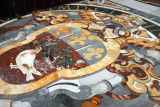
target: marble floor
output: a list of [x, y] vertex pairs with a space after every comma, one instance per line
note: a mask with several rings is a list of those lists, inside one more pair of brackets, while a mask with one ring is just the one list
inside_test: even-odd
[[85, 0], [78, 2], [52, 7], [26, 14], [19, 19], [15, 18], [8, 18], [1, 20], [0, 29], [0, 107], [117, 107], [160, 107], [160, 23], [160, 4], [153, 3], [140, 0]]

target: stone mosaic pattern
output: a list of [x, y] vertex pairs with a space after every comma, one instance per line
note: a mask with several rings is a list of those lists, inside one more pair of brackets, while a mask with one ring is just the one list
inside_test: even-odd
[[93, 1], [82, 1], [77, 4], [64, 5], [52, 8], [49, 8], [49, 11], [36, 12], [31, 15], [24, 16], [18, 20], [14, 19], [1, 24], [0, 33], [0, 106], [5, 107], [50, 107], [54, 106], [59, 107], [106, 107], [125, 106], [123, 107], [147, 106], [145, 107], [157, 106], [160, 101], [160, 75], [159, 70], [160, 66], [160, 38], [159, 40], [160, 32], [159, 33], [160, 24], [149, 19], [141, 16], [133, 14], [129, 11], [135, 12], [131, 8], [116, 4], [111, 1], [95, 0]]

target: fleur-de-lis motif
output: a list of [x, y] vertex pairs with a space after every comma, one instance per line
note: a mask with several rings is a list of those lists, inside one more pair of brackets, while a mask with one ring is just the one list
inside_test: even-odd
[[34, 13], [34, 16], [38, 16], [35, 18], [35, 20], [40, 21], [49, 21], [51, 19], [48, 17], [54, 17], [56, 16], [52, 13], [46, 13], [48, 12], [44, 13]]
[[53, 18], [50, 22], [50, 24], [57, 24], [65, 22], [69, 22], [73, 19], [71, 18], [66, 18], [69, 17], [65, 14], [57, 14], [59, 15], [55, 15], [54, 18], [52, 17]]
[[34, 13], [34, 16], [36, 16], [34, 19], [37, 21], [46, 21], [46, 26], [57, 24], [65, 22], [69, 22], [73, 19], [71, 18], [66, 18], [69, 16], [65, 14], [59, 14], [57, 15], [51, 12], [47, 12], [45, 13]]
[[68, 34], [70, 32], [68, 31], [72, 29], [68, 27], [64, 28], [58, 28], [56, 29], [60, 31], [54, 31], [51, 33], [59, 35], [63, 32], [64, 34]]
[[82, 33], [82, 36], [78, 38], [77, 36], [74, 36], [70, 38], [75, 40], [73, 41], [69, 41], [71, 40], [66, 41], [69, 42], [67, 43], [73, 46], [77, 45], [75, 44], [79, 42], [79, 45], [84, 45], [85, 43], [84, 39], [85, 40], [87, 40], [87, 36], [91, 35], [90, 34], [90, 32], [86, 32]]
[[95, 55], [95, 58], [101, 58], [103, 56], [100, 54], [104, 52], [104, 49], [102, 48], [95, 49], [93, 48], [88, 48], [87, 50], [92, 52], [88, 54], [89, 53], [84, 53], [82, 54], [86, 57], [83, 57], [88, 60], [91, 60], [93, 58], [91, 57]]
[[87, 40], [87, 37], [83, 36], [82, 35], [79, 39], [77, 36], [74, 36], [70, 38], [72, 39], [76, 39], [73, 41], [69, 41], [71, 40], [66, 41], [69, 42], [67, 43], [73, 46], [75, 46], [78, 41], [79, 43], [79, 45], [84, 45], [86, 43], [82, 40]]

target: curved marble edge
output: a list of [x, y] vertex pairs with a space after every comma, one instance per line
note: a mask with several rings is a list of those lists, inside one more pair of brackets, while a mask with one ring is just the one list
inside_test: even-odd
[[[74, 5], [78, 6], [76, 5], [83, 6], [92, 6], [106, 9], [110, 9], [122, 12], [133, 15], [138, 15], [134, 13], [124, 10], [118, 9], [116, 8], [103, 6], [99, 5], [87, 4], [65, 4], [68, 5]], [[158, 25], [156, 26], [160, 26], [160, 24], [157, 22], [151, 20], [140, 15], [137, 16], [143, 17], [141, 18], [144, 19], [152, 23]], [[8, 21], [1, 24], [0, 25], [1, 28], [3, 26], [14, 21], [19, 20], [15, 18], [13, 19], [12, 19]], [[78, 10], [74, 10], [76, 9], [71, 10], [67, 9], [69, 10], [50, 10], [53, 11], [80, 11]], [[21, 17], [23, 18], [27, 17], [32, 16], [32, 14], [28, 14]], [[51, 12], [48, 10], [44, 11], [41, 11], [41, 13], [47, 12]], [[101, 13], [103, 13], [102, 11]]]
[[[31, 92], [41, 88], [50, 83], [62, 77], [66, 79], [75, 78], [91, 74], [96, 72], [104, 68], [110, 64], [117, 59], [120, 53], [120, 47], [118, 43], [114, 40], [112, 39], [108, 39], [107, 42], [102, 41], [102, 39], [97, 36], [99, 40], [103, 43], [107, 50], [107, 54], [106, 55], [103, 59], [96, 63], [92, 65], [77, 70], [65, 69], [57, 71], [41, 79], [31, 83], [19, 85], [15, 85], [4, 82], [0, 77], [0, 95], [7, 96], [11, 96], [9, 95], [15, 96], [17, 95]], [[0, 55], [9, 50], [10, 49], [15, 48], [21, 45], [26, 44], [29, 42], [30, 42], [36, 38], [37, 36], [38, 35], [52, 29], [63, 26], [69, 27], [73, 27], [81, 29], [84, 32], [90, 32], [81, 28], [82, 27], [84, 27], [84, 25], [79, 23], [63, 23], [61, 24], [55, 25], [44, 28], [41, 29], [27, 36], [27, 38], [23, 41], [12, 44], [4, 47], [0, 49]]]

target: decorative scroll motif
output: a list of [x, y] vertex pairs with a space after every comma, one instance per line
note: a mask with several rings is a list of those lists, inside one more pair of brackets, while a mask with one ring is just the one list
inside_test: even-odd
[[114, 33], [106, 31], [105, 33], [104, 31], [104, 35], [105, 37], [103, 38], [115, 38], [119, 37], [114, 34]]
[[[122, 14], [118, 15], [114, 15], [115, 10], [114, 10], [109, 13], [104, 13], [96, 12], [92, 10], [88, 10], [86, 11], [79, 11], [78, 13], [81, 19], [82, 20], [76, 20], [72, 23], [79, 23], [79, 25], [83, 25], [83, 29], [96, 33], [99, 36], [92, 35], [85, 33], [80, 36], [73, 36], [70, 38], [74, 40], [71, 40], [67, 41], [69, 45], [75, 46], [76, 44], [79, 45], [83, 45], [85, 44], [87, 39], [92, 40], [98, 40], [102, 42], [106, 42], [110, 40], [109, 38], [111, 38], [119, 44], [121, 49], [121, 53], [117, 59], [112, 63], [106, 67], [107, 70], [113, 73], [119, 74], [123, 76], [124, 77], [124, 81], [122, 81], [122, 85], [131, 93], [128, 95], [122, 95], [111, 93], [112, 92], [104, 93], [108, 96], [115, 99], [124, 100], [130, 100], [138, 97], [143, 93], [148, 93], [149, 95], [149, 99], [157, 103], [159, 103], [160, 99], [160, 76], [157, 74], [153, 72], [156, 65], [155, 66], [156, 61], [155, 60], [159, 61], [158, 57], [153, 56], [155, 55], [151, 55], [149, 56], [153, 58], [145, 58], [145, 55], [138, 53], [140, 51], [137, 49], [142, 49], [147, 50], [146, 55], [146, 56], [149, 55], [148, 52], [151, 49], [156, 52], [159, 53], [160, 49], [160, 39], [156, 37], [157, 35], [152, 34], [152, 31], [148, 31], [146, 28], [151, 26], [155, 26], [156, 25], [142, 26], [146, 23], [141, 17], [134, 15]], [[90, 53], [83, 53], [85, 59], [91, 61], [92, 57], [101, 58], [104, 51], [102, 48], [96, 48], [98, 49], [90, 48], [86, 51], [90, 51]], [[55, 34], [60, 35], [63, 31], [63, 33], [68, 34], [68, 32], [69, 28], [64, 30], [60, 28], [58, 32], [53, 32], [53, 34]], [[95, 101], [92, 100], [91, 102], [87, 102], [83, 104], [84, 107], [89, 104], [97, 106], [99, 102]], [[53, 16], [41, 17], [45, 15], [40, 16], [42, 19], [47, 21], [49, 17], [50, 19], [51, 20], [47, 22], [50, 23], [53, 19], [54, 15], [52, 14]], [[108, 49], [112, 48], [113, 45], [111, 41], [109, 45], [108, 44]], [[67, 19], [67, 15], [62, 18]], [[109, 54], [111, 54], [111, 56], [114, 55], [114, 52]], [[61, 21], [57, 23], [60, 23], [64, 21]], [[134, 46], [138, 48], [134, 48], [134, 47]]]
[[[149, 98], [154, 101], [157, 102], [159, 102], [159, 98], [160, 94], [159, 89], [160, 91], [159, 82], [160, 82], [159, 75], [157, 75], [153, 73], [152, 72], [153, 65], [147, 60], [143, 58], [139, 58], [135, 56], [133, 52], [129, 52], [127, 53], [123, 53], [114, 63], [107, 67], [107, 68], [110, 72], [117, 73], [123, 75], [126, 79], [123, 83], [124, 85], [125, 83], [127, 87], [134, 92], [138, 93], [136, 94], [146, 93], [148, 90], [150, 93], [150, 94]], [[115, 95], [110, 94], [106, 94], [110, 96], [111, 97]], [[147, 67], [143, 67], [146, 63]]]
[[160, 94], [159, 90], [160, 92], [160, 82], [156, 80], [152, 80], [152, 83], [147, 87], [150, 92], [151, 92], [150, 95], [153, 96], [159, 96]]
[[[103, 31], [104, 34], [103, 38], [117, 38], [119, 36], [127, 40], [128, 44], [129, 44], [145, 48], [149, 49], [160, 50], [160, 40], [154, 36], [153, 36], [145, 29], [138, 26], [142, 26], [145, 22], [142, 19], [141, 17], [134, 15], [126, 15], [128, 14], [117, 15], [103, 14], [99, 16], [92, 10], [87, 10], [89, 11], [83, 11], [79, 12], [79, 14], [81, 17], [82, 21], [79, 23], [89, 24], [88, 29], [91, 27], [93, 28], [89, 31], [97, 32], [99, 34]], [[99, 26], [100, 25], [95, 26], [95, 24], [93, 27], [93, 22], [98, 18], [97, 22], [94, 22], [97, 24], [102, 23], [104, 24], [104, 20], [105, 22], [106, 20], [109, 21], [111, 23], [117, 23], [123, 26], [122, 28], [126, 29], [125, 31], [121, 31], [121, 30], [118, 31], [118, 35], [115, 35], [114, 32], [115, 29], [110, 28], [104, 29], [106, 28], [103, 26]], [[84, 22], [83, 20], [89, 20], [87, 21], [91, 23], [88, 23]], [[100, 29], [97, 29], [97, 26], [100, 28]], [[92, 14], [93, 12], [94, 14], [94, 15]], [[102, 31], [100, 31], [101, 28]]]
[[[149, 99], [155, 102], [159, 103], [160, 99], [160, 76], [156, 74], [153, 73], [152, 70], [154, 66], [152, 61], [138, 56], [136, 55], [134, 50], [126, 51], [124, 50], [127, 49], [128, 45], [134, 45], [138, 47], [142, 47], [146, 49], [152, 49], [158, 51], [160, 51], [160, 39], [156, 38], [145, 29], [140, 27], [141, 26], [145, 23], [142, 19], [141, 17], [133, 15], [121, 14], [123, 15], [109, 15], [107, 14], [103, 16], [105, 17], [99, 17], [99, 23], [97, 19], [91, 15], [92, 11], [88, 10], [89, 11], [78, 12], [81, 17], [81, 18], [89, 21], [92, 20], [96, 25], [90, 22], [89, 25], [88, 29], [92, 32], [96, 32], [99, 36], [101, 38], [105, 41], [107, 41], [107, 38], [115, 38], [114, 40], [118, 42], [122, 50], [123, 50], [118, 59], [110, 65], [106, 67], [109, 71], [114, 73], [121, 74], [125, 79], [122, 83], [122, 85], [132, 94], [128, 95], [120, 95], [108, 92], [106, 95], [111, 97], [115, 99], [124, 100], [130, 100], [139, 97], [141, 93], [149, 93]], [[107, 19], [110, 23], [116, 23], [122, 25], [123, 31], [119, 30], [118, 31], [118, 36], [114, 33], [116, 30], [112, 28], [107, 26], [105, 27], [97, 24], [101, 23], [105, 24], [104, 23]], [[97, 38], [93, 36], [92, 37], [88, 37], [88, 39], [93, 40]], [[86, 57], [89, 59], [92, 57]], [[97, 22], [94, 21], [96, 20]]]
[[52, 13], [46, 13], [42, 14], [38, 13], [33, 14], [36, 16], [39, 16], [35, 18], [35, 20], [40, 21], [49, 21], [51, 19], [48, 17], [52, 16], [51, 17], [55, 15]]
[[[109, 13], [103, 13], [90, 10], [78, 12], [80, 20], [68, 18], [68, 14], [59, 14], [57, 15], [51, 12], [41, 13], [36, 13], [34, 14], [36, 22], [46, 21], [45, 25], [49, 27], [47, 27], [39, 30], [31, 34], [24, 40], [1, 48], [0, 54], [3, 55], [7, 51], [13, 48], [16, 48], [23, 45], [33, 41], [40, 34], [52, 29], [57, 29], [52, 34], [48, 40], [53, 40], [53, 35], [69, 34], [72, 26], [73, 27], [77, 28], [84, 32], [79, 35], [73, 36], [67, 42], [68, 44], [73, 46], [80, 45], [85, 45], [87, 40], [97, 40], [103, 43], [103, 44], [107, 50], [107, 54], [104, 59], [93, 65], [89, 66], [85, 65], [79, 67], [79, 63], [77, 63], [82, 61], [76, 57], [75, 60], [72, 57], [76, 54], [71, 54], [71, 50], [66, 47], [61, 47], [57, 44], [52, 42], [49, 43], [45, 42], [44, 43], [45, 39], [40, 40], [39, 38], [28, 46], [22, 47], [21, 48], [25, 49], [23, 52], [28, 48], [28, 53], [19, 53], [17, 57], [16, 64], [12, 62], [8, 65], [11, 70], [18, 69], [28, 77], [25, 78], [27, 82], [34, 79], [33, 76], [41, 76], [45, 75], [43, 79], [35, 81], [33, 85], [25, 84], [21, 86], [17, 85], [13, 85], [5, 82], [0, 77], [0, 85], [2, 85], [2, 88], [0, 88], [0, 92], [5, 95], [6, 94], [14, 95], [26, 93], [36, 90], [62, 77], [69, 79], [81, 77], [98, 71], [105, 68], [110, 72], [122, 75], [124, 77], [124, 81], [122, 81], [122, 84], [130, 94], [124, 95], [115, 94], [111, 92], [105, 93], [106, 95], [111, 97], [115, 99], [124, 100], [130, 100], [139, 97], [143, 93], [148, 93], [149, 99], [157, 103], [160, 103], [160, 75], [155, 73], [155, 69], [157, 62], [159, 65], [160, 57], [159, 59], [160, 44], [159, 33], [153, 36], [152, 31], [149, 31], [142, 25], [146, 23], [141, 17], [133, 15], [123, 14], [118, 15], [114, 15], [115, 9]], [[85, 59], [90, 61], [94, 57], [98, 59], [102, 58], [102, 56], [104, 49], [100, 47], [96, 48], [87, 48], [88, 53], [83, 53]], [[35, 70], [33, 60], [39, 55], [43, 59], [39, 64], [44, 61], [43, 65], [49, 66], [49, 70], [54, 71], [58, 71], [46, 76], [44, 71]], [[93, 103], [90, 105], [98, 105], [98, 103], [101, 103], [100, 98], [93, 97], [90, 102]], [[15, 27], [6, 29], [12, 31], [21, 29], [24, 26]], [[19, 61], [23, 58], [33, 59], [29, 62], [25, 61]], [[28, 27], [25, 26], [26, 30], [34, 26], [28, 25]], [[49, 34], [43, 36], [43, 38], [47, 38]], [[84, 107], [88, 104], [89, 100], [88, 102], [83, 104]], [[95, 35], [90, 35], [92, 31]], [[29, 25], [32, 20], [28, 21]], [[69, 22], [72, 21], [71, 23], [63, 23], [65, 22]], [[16, 88], [21, 91], [17, 92]], [[62, 68], [67, 68], [63, 71]], [[0, 34], [6, 33], [5, 31]], [[17, 38], [19, 38], [23, 35], [21, 35]], [[60, 42], [57, 39], [56, 42]], [[154, 54], [148, 54], [149, 52]], [[35, 67], [40, 65], [37, 64]], [[141, 49], [143, 50], [141, 53]], [[34, 86], [34, 88], [30, 86]]]
[[[128, 100], [139, 97], [139, 94], [149, 92], [149, 98], [153, 101], [158, 103], [160, 100], [160, 93], [159, 89], [160, 77], [159, 75], [153, 73], [152, 70], [154, 66], [150, 60], [143, 58], [138, 57], [133, 50], [127, 51], [129, 52], [125, 51], [124, 50], [127, 49], [128, 45], [134, 45], [138, 47], [142, 47], [146, 49], [153, 49], [159, 51], [160, 49], [160, 40], [151, 34], [145, 29], [138, 26], [142, 26], [145, 22], [144, 22], [141, 17], [133, 15], [121, 14], [123, 15], [114, 15], [116, 16], [106, 14], [104, 17], [99, 17], [100, 19], [104, 19], [99, 23], [103, 23], [106, 19], [107, 20], [111, 23], [116, 23], [122, 25], [122, 28], [127, 30], [122, 31], [118, 29], [118, 36], [113, 32], [117, 31], [115, 29], [102, 26], [99, 25], [93, 26], [93, 23], [90, 23], [88, 29], [92, 32], [96, 32], [99, 36], [101, 38], [105, 41], [107, 41], [107, 38], [115, 38], [114, 40], [118, 42], [119, 43], [122, 50], [123, 50], [119, 57], [116, 61], [107, 67], [109, 71], [114, 73], [121, 74], [125, 79], [126, 80], [121, 83], [132, 93], [129, 95], [120, 95], [112, 93], [107, 93], [105, 94], [115, 99], [126, 100]], [[91, 10], [88, 11], [79, 13], [82, 19], [88, 20], [92, 20], [93, 21], [97, 19], [95, 17], [91, 17]], [[93, 36], [87, 38], [91, 40], [95, 39], [97, 38]], [[97, 22], [94, 23], [98, 24]], [[111, 36], [113, 37], [108, 37]]]
[[[141, 17], [135, 15], [131, 15], [121, 14], [123, 15], [119, 15], [112, 17], [110, 21], [113, 22], [115, 22], [119, 24], [123, 25], [123, 28], [133, 27], [134, 28], [143, 24], [144, 23]], [[137, 24], [134, 23], [135, 21], [136, 23]]]
[[[55, 56], [54, 57], [55, 61], [51, 61], [54, 60], [49, 56], [51, 55], [53, 56], [51, 51], [54, 51], [51, 49], [62, 48], [58, 45], [54, 44], [51, 43], [56, 42], [57, 42], [62, 45], [60, 46], [66, 46], [64, 47], [68, 48], [70, 47], [63, 42], [55, 38], [52, 34], [46, 32], [52, 30], [50, 29], [55, 29], [64, 27], [68, 28], [74, 27], [81, 30], [83, 32], [81, 36], [86, 36], [86, 37], [91, 34], [88, 30], [82, 29], [83, 24], [77, 23], [63, 23], [61, 24], [46, 27], [35, 32], [28, 36], [27, 37], [26, 39], [16, 43], [1, 48], [0, 55], [0, 60], [4, 58], [8, 58], [8, 53], [12, 53], [12, 49], [15, 51], [13, 55], [13, 60], [9, 59], [13, 62], [18, 54], [24, 50], [23, 52], [26, 50], [35, 49], [40, 47], [42, 48], [41, 52], [38, 52], [35, 58], [36, 58], [36, 63], [35, 61], [34, 67], [36, 67], [36, 70], [40, 72], [40, 73], [44, 75], [33, 75], [36, 76], [35, 80], [28, 81], [24, 81], [24, 77], [25, 77], [23, 74], [18, 77], [22, 77], [22, 80], [18, 81], [21, 83], [10, 84], [9, 82], [14, 82], [12, 81], [5, 81], [0, 78], [0, 87], [1, 85], [0, 91], [1, 95], [15, 95], [27, 93], [34, 91], [43, 87], [61, 78], [76, 78], [91, 74], [100, 70], [103, 69], [114, 61], [116, 60], [120, 53], [120, 47], [118, 43], [115, 40], [109, 39], [105, 42], [101, 40], [102, 44], [106, 48], [107, 52], [103, 58], [99, 61], [91, 65], [87, 66], [86, 62], [81, 64], [82, 60], [80, 55], [75, 51], [71, 48], [67, 51], [63, 50], [55, 50], [60, 54]], [[3, 65], [1, 62], [1, 67], [6, 68], [6, 66], [10, 66], [10, 64], [6, 59]], [[15, 71], [17, 73], [16, 71], [21, 72], [17, 67], [17, 66], [11, 66], [16, 68], [9, 70], [11, 73]], [[98, 53], [103, 51], [104, 50], [100, 49], [95, 53]], [[62, 57], [60, 53], [63, 51], [65, 53]], [[46, 71], [39, 68], [46, 68], [47, 65], [47, 67]], [[110, 44], [115, 44], [111, 47], [109, 47]], [[73, 58], [68, 58], [69, 54]], [[22, 66], [27, 63], [23, 62]], [[54, 66], [55, 68], [50, 67], [50, 65]], [[50, 61], [46, 60], [44, 59], [49, 59], [50, 57]], [[96, 57], [101, 57], [101, 54]], [[73, 54], [70, 54], [71, 50]], [[11, 64], [15, 65], [15, 62]], [[112, 52], [114, 53], [112, 56]], [[31, 58], [34, 59], [34, 57]], [[101, 39], [100, 37], [99, 40]], [[31, 53], [34, 54], [36, 53]], [[14, 78], [9, 78], [12, 79]]]
[[100, 17], [106, 17], [106, 14], [96, 14], [94, 11], [90, 10], [86, 11], [88, 12], [84, 11], [80, 11], [79, 13], [80, 17], [84, 20], [91, 20], [96, 23], [103, 23], [104, 21], [105, 20]]
[[126, 39], [128, 42], [128, 44], [132, 44], [136, 46], [138, 46], [149, 49], [153, 49], [159, 51], [160, 51], [160, 43], [158, 38], [158, 41], [152, 41], [152, 42], [149, 40], [147, 40], [143, 38], [137, 38], [134, 36], [129, 36], [131, 37], [127, 37]]
[[84, 53], [82, 54], [86, 57], [83, 57], [88, 60], [91, 60], [93, 55], [94, 56], [96, 57], [94, 58], [101, 58], [103, 56], [100, 54], [104, 52], [104, 49], [102, 48], [95, 49], [93, 48], [89, 48], [86, 50], [90, 51], [89, 55], [88, 53]]

